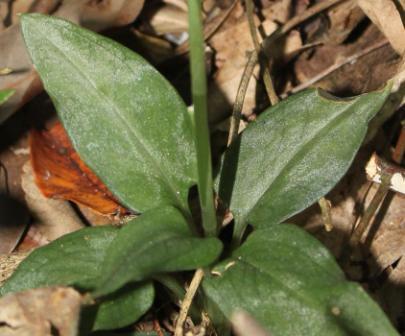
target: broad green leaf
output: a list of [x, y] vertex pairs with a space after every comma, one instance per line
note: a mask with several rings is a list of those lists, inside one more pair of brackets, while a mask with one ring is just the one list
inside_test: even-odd
[[191, 123], [185, 104], [170, 84], [151, 66], [141, 57], [130, 50], [113, 41], [61, 19], [37, 14], [22, 15], [22, 29], [27, 48], [44, 84], [46, 90], [51, 97], [75, 148], [82, 158], [124, 205], [134, 210], [142, 212], [160, 205], [174, 205], [183, 209], [187, 209], [187, 199], [189, 187], [196, 183], [196, 158]]
[[368, 122], [379, 110], [388, 96], [389, 87], [382, 91], [366, 94], [350, 99], [337, 99], [321, 91], [312, 89], [292, 96], [266, 111], [246, 129], [225, 154], [219, 176], [219, 195], [229, 205], [238, 225], [237, 230], [241, 231], [247, 223], [257, 226], [277, 224], [306, 208], [326, 193], [335, 185], [348, 169], [366, 133]]
[[10, 97], [14, 94], [15, 90], [7, 89], [8, 90], [4, 90], [0, 91], [0, 105], [7, 101]]
[[[106, 254], [106, 250], [118, 233], [118, 229], [114, 227], [95, 227], [80, 230], [64, 236], [41, 248], [34, 250], [21, 264], [0, 290], [0, 295], [32, 288], [57, 285], [70, 285], [85, 291], [94, 290], [102, 274], [101, 266]], [[124, 326], [134, 321], [146, 312], [153, 303], [154, 291], [152, 284], [146, 284], [120, 291], [102, 301], [95, 310], [94, 325], [95, 329], [110, 329]]]
[[190, 270], [211, 264], [218, 258], [222, 250], [222, 242], [216, 238], [199, 238], [194, 236], [182, 214], [176, 209], [172, 207], [162, 207], [146, 212], [123, 227], [108, 249], [103, 267], [103, 277], [95, 295], [104, 295], [112, 292], [129, 282], [142, 280], [156, 273]]
[[212, 273], [217, 274], [206, 277], [203, 283], [204, 292], [229, 319], [237, 309], [244, 309], [260, 322], [273, 336], [282, 335], [345, 336], [349, 335], [380, 336], [398, 335], [378, 305], [363, 291], [360, 285], [346, 281], [344, 275], [328, 251], [314, 238], [301, 229], [292, 225], [283, 224], [272, 228], [255, 231], [240, 248], [233, 253], [232, 258], [219, 264]]
[[92, 330], [96, 331], [99, 330], [116, 329], [124, 327], [138, 320], [152, 305], [154, 298], [154, 289], [152, 283], [146, 283], [144, 284], [132, 284], [123, 288], [110, 296], [102, 304], [98, 306], [95, 314], [96, 317], [92, 326]]

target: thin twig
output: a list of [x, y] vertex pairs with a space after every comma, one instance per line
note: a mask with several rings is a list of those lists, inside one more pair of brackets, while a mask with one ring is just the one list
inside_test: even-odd
[[194, 297], [199, 286], [203, 278], [204, 274], [203, 269], [197, 269], [190, 284], [189, 288], [188, 288], [181, 306], [180, 312], [176, 324], [175, 332], [175, 336], [183, 336], [183, 326], [185, 322], [191, 305]]
[[[239, 126], [243, 104], [246, 93], [247, 86], [252, 75], [254, 67], [258, 61], [257, 53], [251, 53], [248, 61], [245, 67], [240, 83], [235, 101], [235, 105], [233, 109], [233, 113], [231, 119], [231, 129], [228, 138], [228, 146], [235, 139]], [[338, 3], [347, 0], [333, 0], [329, 1], [324, 1], [311, 7], [299, 15], [291, 19], [281, 28], [279, 32], [274, 38], [278, 39], [295, 27], [317, 14], [325, 10]], [[262, 45], [272, 37], [271, 35], [263, 41]], [[282, 98], [286, 98], [285, 94]]]
[[153, 321], [153, 328], [157, 335], [158, 336], [164, 336], [164, 334], [162, 330], [159, 322], [158, 319], [155, 318]]
[[326, 231], [329, 232], [333, 230], [333, 224], [331, 216], [331, 204], [329, 200], [328, 200], [324, 197], [323, 197], [319, 199], [318, 203], [321, 209], [322, 218], [324, 225]]
[[[364, 233], [367, 229], [372, 218], [377, 212], [380, 205], [389, 191], [391, 184], [391, 179], [393, 174], [389, 166], [383, 165], [381, 167], [381, 183], [378, 188], [374, 196], [364, 214], [360, 222], [356, 227], [351, 237], [350, 242], [351, 246], [354, 247], [359, 244]], [[395, 147], [394, 153], [392, 157], [395, 162], [399, 164], [402, 160], [404, 154], [405, 128], [402, 127], [401, 133], [399, 138]]]
[[307, 81], [295, 87], [289, 91], [280, 95], [284, 100], [288, 95], [296, 93], [305, 89], [313, 85], [318, 82], [347, 64], [352, 63], [356, 61], [360, 58], [385, 46], [389, 44], [388, 40], [383, 40], [366, 48], [350, 56], [345, 58], [329, 67]]
[[265, 55], [262, 54], [261, 47], [257, 34], [257, 30], [254, 21], [254, 5], [252, 0], [245, 0], [246, 6], [246, 10], [248, 21], [250, 33], [253, 41], [254, 47], [258, 56], [258, 59], [263, 67], [263, 79], [265, 86], [271, 105], [275, 105], [280, 101], [275, 91], [274, 84], [271, 77], [267, 58], [261, 61], [261, 57]]
[[381, 183], [378, 188], [372, 200], [366, 210], [360, 222], [356, 227], [350, 239], [350, 244], [353, 248], [359, 244], [364, 233], [368, 227], [370, 221], [377, 211], [381, 203], [384, 199], [388, 192], [390, 187], [391, 175], [389, 174], [384, 174], [381, 178]]
[[250, 79], [253, 73], [255, 66], [257, 62], [257, 52], [250, 52], [247, 64], [244, 70], [238, 89], [233, 109], [231, 120], [230, 129], [228, 137], [227, 146], [228, 146], [234, 141], [238, 134], [239, 127], [242, 109], [243, 105]]

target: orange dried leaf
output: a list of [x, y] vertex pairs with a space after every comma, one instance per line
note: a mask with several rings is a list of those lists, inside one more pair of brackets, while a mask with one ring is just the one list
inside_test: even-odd
[[43, 194], [47, 197], [68, 200], [88, 207], [103, 215], [121, 216], [129, 213], [128, 210], [122, 207], [103, 183], [80, 158], [78, 154], [73, 148], [71, 143], [62, 125], [58, 122], [48, 130], [44, 130], [40, 131], [36, 130], [32, 131], [30, 138], [30, 144], [31, 160], [37, 185]]

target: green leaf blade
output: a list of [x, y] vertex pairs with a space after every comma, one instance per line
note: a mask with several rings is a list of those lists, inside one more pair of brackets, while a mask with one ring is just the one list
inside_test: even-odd
[[15, 92], [16, 91], [11, 89], [8, 89], [0, 91], [0, 105], [6, 102]]
[[22, 30], [27, 47], [33, 61], [67, 131], [75, 148], [83, 159], [119, 199], [123, 204], [132, 209], [141, 212], [161, 204], [174, 205], [187, 210], [187, 199], [189, 187], [196, 183], [196, 168], [195, 149], [192, 133], [191, 122], [184, 103], [169, 83], [151, 66], [137, 54], [109, 39], [103, 37], [63, 20], [38, 14], [22, 15]]
[[110, 293], [129, 282], [142, 280], [158, 273], [189, 270], [209, 265], [217, 259], [222, 250], [222, 244], [218, 238], [198, 238], [193, 235], [186, 221], [180, 212], [172, 207], [162, 207], [144, 213], [138, 218], [124, 226], [110, 246], [103, 267], [103, 271], [105, 275], [94, 295], [99, 296]]
[[[93, 290], [97, 286], [102, 274], [101, 265], [105, 257], [107, 248], [118, 233], [118, 228], [107, 226], [99, 227], [85, 228], [64, 236], [41, 248], [36, 249], [21, 263], [13, 274], [0, 289], [0, 295], [34, 288], [58, 285], [73, 286], [85, 291]], [[154, 299], [154, 289], [151, 283], [133, 285], [115, 293], [89, 310], [93, 311], [86, 315], [93, 315], [90, 319], [93, 323], [87, 328], [96, 330], [117, 328], [125, 326], [135, 321], [151, 307]]]
[[0, 288], [0, 294], [3, 295], [7, 293], [45, 286], [62, 285], [74, 286], [83, 290], [92, 290], [97, 283], [100, 271], [100, 266], [105, 256], [105, 249], [113, 240], [118, 232], [117, 228], [109, 226], [103, 227], [85, 228], [64, 236], [41, 248], [34, 250], [19, 266], [8, 281]]
[[[332, 98], [317, 90], [309, 90], [291, 97], [264, 112], [257, 121], [251, 124], [225, 154], [220, 174], [219, 195], [229, 204], [239, 226], [244, 226], [249, 223], [257, 227], [266, 226], [279, 223], [307, 207], [329, 191], [347, 171], [366, 133], [369, 120], [378, 112], [388, 96], [390, 90], [387, 88], [382, 91], [368, 94], [345, 100]], [[231, 170], [236, 163], [237, 169]]]
[[346, 281], [343, 274], [330, 254], [318, 241], [302, 230], [294, 226], [283, 224], [272, 228], [255, 231], [241, 247], [234, 252], [231, 259], [223, 262], [214, 269], [216, 276], [207, 277], [203, 283], [204, 292], [229, 319], [237, 309], [243, 309], [255, 318], [273, 335], [329, 335], [376, 335], [397, 335], [393, 327], [375, 302], [371, 300], [359, 285]]

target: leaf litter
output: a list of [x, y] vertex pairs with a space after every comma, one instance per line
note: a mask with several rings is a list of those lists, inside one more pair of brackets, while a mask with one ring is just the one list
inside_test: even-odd
[[[386, 81], [400, 71], [404, 48], [403, 3], [391, 0], [378, 1], [335, 1], [337, 4], [304, 20], [284, 37], [275, 50], [267, 50], [272, 57], [272, 72], [279, 95], [287, 95], [296, 88], [309, 83], [339, 96], [350, 96], [380, 88]], [[28, 58], [20, 36], [17, 13], [31, 11], [60, 15], [101, 32], [140, 52], [159, 68], [187, 100], [189, 96], [187, 63], [187, 7], [185, 1], [166, 1], [161, 6], [155, 2], [131, 1], [86, 1], [85, 5], [66, 1], [14, 1], [12, 6], [5, 6], [5, 2], [0, 2], [0, 69], [11, 68], [12, 73], [0, 76], [0, 89], [12, 88], [17, 90], [16, 95], [0, 108], [0, 127], [10, 133], [14, 132], [10, 128], [21, 115], [27, 115], [34, 120], [36, 111], [50, 104], [48, 99], [40, 95], [42, 86]], [[295, 217], [293, 221], [301, 224], [323, 242], [340, 261], [349, 278], [360, 282], [379, 301], [397, 328], [403, 331], [405, 304], [400, 298], [405, 289], [405, 215], [403, 195], [391, 191], [371, 221], [372, 225], [364, 235], [366, 254], [358, 260], [344, 260], [344, 250], [354, 226], [367, 208], [379, 185], [368, 181], [365, 168], [370, 157], [375, 151], [389, 160], [397, 143], [404, 113], [397, 104], [375, 129], [374, 136], [360, 151], [348, 174], [326, 197], [331, 203], [330, 215], [333, 228], [329, 233], [325, 229], [321, 212], [317, 204]], [[247, 23], [245, 7], [238, 1], [209, 1], [204, 1], [209, 82], [210, 123], [213, 129], [214, 149], [223, 150], [227, 135], [219, 125], [228, 124], [242, 74], [253, 46]], [[1, 142], [0, 161], [6, 165], [11, 195], [26, 204], [32, 219], [28, 230], [24, 224], [10, 246], [16, 245], [16, 252], [29, 250], [86, 225], [110, 222], [106, 217], [84, 208], [82, 203], [78, 208], [63, 200], [46, 198], [34, 183], [34, 177], [28, 155], [28, 131], [38, 126], [35, 122], [27, 121], [23, 132], [16, 132], [10, 141]], [[328, 1], [256, 0], [255, 23], [262, 40], [315, 4]], [[261, 66], [256, 65], [248, 86], [242, 112], [243, 122], [251, 122], [269, 103], [264, 89]], [[64, 324], [61, 330], [73, 329], [77, 320], [78, 297], [69, 292], [74, 301], [70, 324]], [[16, 263], [26, 255], [6, 254], [0, 257], [0, 270], [16, 257]], [[49, 326], [51, 310], [43, 306], [44, 316], [34, 317], [42, 321], [38, 326]], [[18, 295], [30, 302], [38, 302], [38, 295], [27, 292]], [[49, 289], [43, 296], [42, 304], [59, 289]], [[10, 272], [2, 272], [0, 280], [8, 277], [14, 267], [7, 266]], [[33, 322], [28, 320], [17, 322], [29, 329]], [[71, 192], [84, 192], [83, 184], [79, 183], [77, 189]], [[0, 245], [5, 246], [5, 236], [1, 235]], [[113, 30], [104, 30], [115, 26], [124, 26]], [[150, 316], [138, 324], [150, 322]], [[15, 322], [5, 321], [5, 328]], [[41, 164], [38, 169], [47, 169]], [[72, 197], [61, 197], [73, 201]]]

